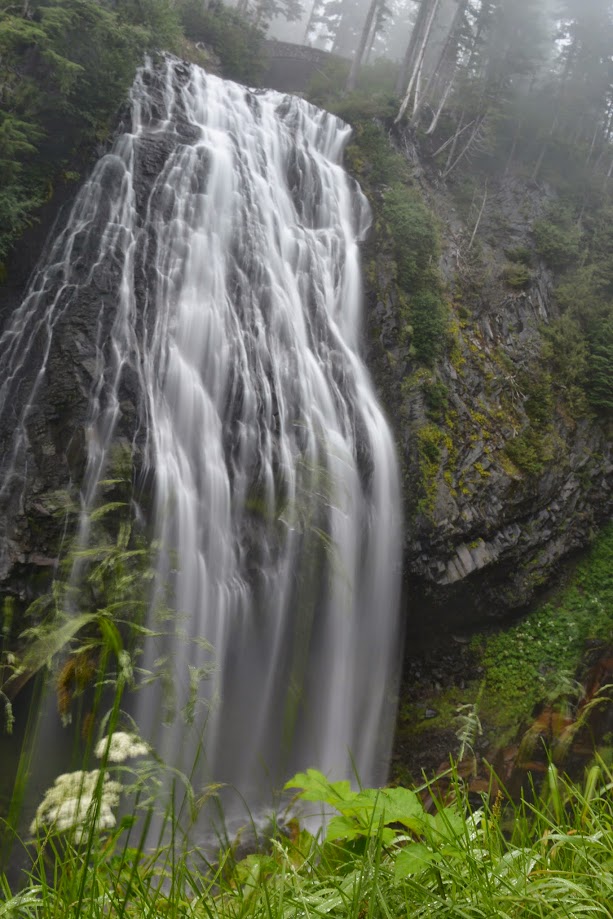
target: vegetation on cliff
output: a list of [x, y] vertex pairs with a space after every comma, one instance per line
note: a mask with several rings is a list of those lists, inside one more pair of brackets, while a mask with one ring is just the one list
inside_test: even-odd
[[[457, 727], [459, 709], [473, 706], [480, 719], [484, 733], [478, 745], [481, 756], [502, 768], [502, 751], [511, 745], [511, 762], [521, 766], [519, 744], [526, 731], [531, 737], [543, 711], [549, 720], [538, 745], [541, 757], [548, 748], [560, 769], [569, 765], [570, 744], [585, 725], [590, 705], [608, 679], [605, 663], [613, 646], [613, 526], [609, 525], [568, 575], [563, 586], [518, 621], [506, 627], [476, 632], [467, 643], [455, 646], [461, 662], [446, 684], [424, 684], [407, 688], [407, 702], [401, 706], [398, 741], [399, 750], [413, 746], [427, 756], [428, 746], [437, 747], [436, 735], [452, 737]], [[606, 763], [613, 766], [609, 728], [590, 724], [582, 736], [582, 756], [574, 755], [574, 769], [580, 773], [585, 756], [595, 743]], [[415, 779], [420, 773], [419, 755], [411, 758], [410, 776]], [[610, 711], [610, 696], [606, 691], [598, 703], [602, 712]], [[406, 780], [407, 774], [401, 766], [398, 774]], [[536, 759], [532, 747], [528, 759]]]
[[30, 0], [22, 5], [0, 0], [0, 280], [11, 248], [32, 221], [41, 205], [52, 197], [56, 185], [80, 180], [82, 170], [88, 168], [94, 146], [107, 140], [144, 54], [168, 50], [215, 67], [215, 59], [199, 50], [193, 42], [205, 41], [211, 52], [220, 58], [222, 73], [247, 82], [256, 82], [262, 66], [260, 47], [262, 32], [219, 4], [213, 11], [190, 0], [176, 4], [167, 0], [120, 0], [111, 4], [87, 0]]

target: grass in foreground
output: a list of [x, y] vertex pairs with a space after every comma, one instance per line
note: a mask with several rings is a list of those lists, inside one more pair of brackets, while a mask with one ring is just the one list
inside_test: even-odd
[[435, 800], [430, 813], [422, 803], [430, 796], [402, 788], [352, 791], [348, 782], [332, 783], [313, 769], [289, 781], [303, 808], [324, 806], [336, 814], [316, 837], [292, 820], [258, 851], [239, 859], [231, 844], [221, 849], [213, 861], [184, 844], [172, 813], [167, 814], [173, 842], [152, 852], [144, 849], [144, 830], [132, 841], [135, 824], [130, 816], [111, 829], [104, 797], [104, 773], [96, 789], [89, 782], [87, 806], [70, 828], [58, 820], [36, 827], [36, 841], [26, 848], [32, 858], [26, 885], [17, 893], [2, 879], [5, 902], [0, 907], [1, 919], [96, 919], [100, 917], [214, 919], [326, 917], [454, 917], [611, 917], [613, 901], [613, 776], [601, 761], [590, 769], [582, 786], [572, 785], [551, 765], [540, 798], [515, 804], [500, 792], [493, 803], [471, 808], [455, 775], [450, 801]]

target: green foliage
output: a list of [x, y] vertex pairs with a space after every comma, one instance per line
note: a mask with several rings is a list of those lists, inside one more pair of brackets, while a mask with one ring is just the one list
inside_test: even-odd
[[578, 323], [570, 313], [565, 313], [558, 319], [543, 327], [542, 332], [543, 343], [542, 348], [542, 357], [550, 370], [552, 385], [558, 391], [563, 392], [571, 409], [576, 416], [585, 412], [585, 388], [588, 382], [589, 352], [588, 343]]
[[422, 291], [410, 299], [409, 319], [413, 333], [411, 343], [411, 352], [419, 362], [428, 366], [432, 366], [436, 360], [445, 350], [449, 321], [448, 309], [446, 304], [438, 293], [434, 292]]
[[351, 144], [347, 147], [346, 156], [347, 164], [351, 171], [358, 176], [366, 190], [378, 191], [388, 186], [396, 186], [409, 181], [409, 170], [407, 161], [395, 148], [380, 123], [369, 119], [358, 121], [354, 127], [354, 133]]
[[531, 426], [529, 426], [516, 437], [505, 444], [505, 452], [514, 464], [518, 468], [529, 475], [538, 476], [545, 470], [547, 462], [551, 458], [547, 442], [542, 431]]
[[[352, 841], [362, 838], [379, 837], [384, 844], [389, 844], [408, 830], [417, 835], [424, 833], [429, 823], [429, 818], [420, 799], [414, 792], [404, 788], [352, 790], [349, 781], [329, 782], [323, 774], [313, 768], [304, 773], [299, 773], [286, 783], [285, 790], [299, 789], [297, 796], [300, 800], [320, 803], [333, 807], [341, 816], [331, 818], [327, 825], [325, 837], [327, 841], [341, 840]], [[391, 826], [399, 824], [401, 828]]]
[[[550, 763], [541, 795], [517, 802], [500, 790], [493, 803], [485, 795], [476, 810], [466, 793], [456, 769], [451, 769], [447, 784], [456, 802], [444, 804], [436, 781], [423, 788], [433, 807], [429, 812], [413, 789], [347, 791], [333, 803], [348, 812], [332, 819], [340, 835], [335, 838], [314, 836], [291, 819], [288, 833], [275, 832], [264, 848], [240, 859], [229, 843], [222, 844], [213, 863], [208, 862], [201, 849], [193, 851], [180, 832], [177, 815], [169, 805], [166, 815], [172, 842], [149, 852], [134, 830], [138, 808], [113, 827], [108, 815], [117, 798], [120, 782], [105, 790], [102, 770], [82, 776], [91, 811], [108, 819], [89, 819], [86, 833], [67, 833], [61, 842], [52, 833], [39, 837], [27, 881], [14, 893], [6, 877], [0, 878], [4, 894], [3, 917], [25, 919], [98, 919], [105, 914], [130, 919], [158, 916], [188, 919], [287, 919], [296, 915], [334, 919], [373, 919], [409, 916], [413, 919], [478, 919], [503, 916], [518, 919], [551, 919], [565, 915], [594, 919], [608, 915], [613, 892], [613, 811], [610, 798], [612, 774], [601, 760], [590, 769], [583, 784], [574, 785]], [[325, 802], [336, 784], [311, 769], [294, 780], [304, 783], [303, 800]], [[126, 775], [151, 787], [155, 775], [145, 767], [125, 769]]]
[[505, 250], [506, 257], [514, 264], [522, 264], [529, 267], [532, 263], [532, 250], [526, 246], [520, 246]]
[[593, 324], [588, 332], [589, 354], [589, 366], [587, 374], [588, 401], [597, 409], [613, 413], [613, 314], [600, 324]]
[[424, 394], [428, 415], [434, 422], [442, 422], [447, 411], [449, 391], [446, 385], [439, 379], [435, 377], [425, 380], [422, 384], [422, 390]]
[[426, 290], [438, 283], [438, 261], [440, 254], [440, 243], [438, 230], [433, 213], [427, 207], [418, 191], [414, 189], [396, 184], [385, 193], [383, 214], [390, 227], [391, 235], [395, 242], [398, 281], [404, 291], [409, 293]]
[[508, 264], [503, 270], [502, 276], [505, 283], [509, 286], [516, 289], [524, 289], [531, 283], [533, 275], [529, 267], [525, 264], [521, 262]]
[[411, 184], [410, 171], [406, 158], [398, 152], [379, 121], [361, 119], [355, 126], [354, 140], [347, 150], [347, 165], [360, 181], [374, 208], [379, 249], [390, 251], [396, 266], [397, 300], [401, 330], [413, 358], [422, 365], [431, 366], [446, 348], [449, 319], [448, 306], [442, 295], [442, 283], [439, 270], [439, 261], [441, 249], [439, 227], [435, 216], [416, 187]]
[[105, 136], [145, 51], [174, 47], [181, 32], [176, 7], [168, 0], [119, 0], [113, 7], [90, 0], [33, 0], [21, 8], [4, 1], [5, 12], [0, 22], [0, 81], [3, 98], [3, 111], [0, 115], [0, 162], [2, 177], [0, 189], [0, 259], [4, 258], [12, 245], [32, 219], [36, 209], [49, 197], [55, 179], [67, 161], [77, 156], [81, 147]]
[[613, 633], [613, 527], [609, 526], [600, 536], [587, 556], [578, 567], [572, 584], [562, 592], [556, 602], [544, 604], [511, 628], [475, 642], [482, 645], [481, 663], [485, 670], [484, 708], [496, 724], [512, 725], [512, 732], [531, 715], [535, 706], [544, 699], [558, 681], [560, 674], [575, 674], [587, 642], [595, 640], [610, 641]]
[[99, 663], [104, 662], [103, 670], [107, 670], [109, 654], [115, 658], [121, 672], [126, 655], [134, 651], [139, 637], [144, 633], [144, 618], [150, 603], [146, 588], [153, 574], [149, 566], [149, 551], [133, 533], [131, 525], [126, 521], [117, 523], [117, 537], [110, 539], [107, 531], [108, 521], [124, 514], [127, 505], [122, 501], [109, 501], [91, 513], [92, 545], [83, 548], [75, 538], [62, 559], [58, 576], [47, 593], [40, 596], [26, 609], [25, 620], [36, 623], [21, 633], [18, 643], [19, 654], [4, 648], [0, 657], [0, 695], [11, 700], [21, 691], [26, 683], [40, 672], [62, 661], [57, 682], [58, 707], [63, 719], [69, 720], [74, 698], [86, 689]]
[[220, 4], [208, 9], [194, 0], [176, 3], [171, 0], [116, 0], [112, 5], [91, 0], [30, 0], [22, 6], [0, 0], [0, 83], [3, 105], [0, 114], [0, 265], [27, 226], [34, 220], [37, 209], [52, 196], [56, 182], [68, 180], [88, 157], [91, 146], [107, 136], [145, 52], [176, 51], [182, 47], [183, 29], [195, 41], [205, 42], [219, 57], [224, 75], [256, 85], [264, 65], [261, 50], [262, 33]]
[[396, 183], [384, 195], [382, 217], [386, 221], [393, 244], [397, 271], [397, 280], [401, 290], [408, 295], [408, 308], [405, 318], [411, 333], [411, 352], [418, 362], [431, 367], [445, 348], [449, 318], [447, 305], [442, 297], [438, 265], [440, 253], [440, 241], [438, 229], [433, 213], [427, 208], [418, 190]]
[[384, 59], [379, 60], [361, 69], [355, 91], [347, 95], [345, 88], [350, 68], [349, 61], [339, 57], [333, 57], [317, 70], [308, 85], [306, 94], [308, 99], [315, 104], [335, 113], [349, 122], [363, 124], [370, 118], [378, 119], [391, 118], [395, 113], [397, 105], [394, 89], [397, 72], [397, 65]]
[[205, 8], [204, 4], [198, 0], [185, 0], [180, 9], [183, 27], [188, 38], [195, 42], [202, 42], [220, 58], [223, 76], [251, 85], [258, 85], [265, 65], [262, 43], [265, 34], [261, 30], [252, 25], [233, 9], [227, 8], [220, 4]]
[[536, 250], [549, 266], [556, 269], [564, 269], [572, 266], [579, 258], [581, 251], [581, 233], [570, 212], [563, 208], [559, 207], [551, 209], [546, 218], [535, 222], [533, 228]]

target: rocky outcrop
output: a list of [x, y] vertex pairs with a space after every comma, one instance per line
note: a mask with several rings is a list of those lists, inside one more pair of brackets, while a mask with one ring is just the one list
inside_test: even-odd
[[[508, 252], [535, 248], [530, 229], [552, 198], [548, 188], [510, 178], [490, 183], [478, 232], [470, 245], [481, 196], [468, 224], [460, 216], [452, 195], [424, 163], [411, 139], [404, 137], [415, 179], [441, 224], [443, 243], [441, 264], [451, 311], [451, 333], [445, 357], [432, 372], [415, 367], [409, 346], [401, 341], [401, 296], [395, 283], [393, 261], [375, 228], [366, 247], [368, 359], [395, 431], [403, 469], [406, 522], [405, 560], [407, 580], [444, 605], [473, 606], [481, 615], [497, 615], [526, 604], [536, 589], [550, 581], [564, 556], [588, 544], [596, 529], [613, 511], [613, 456], [611, 423], [585, 410], [571, 411], [555, 380], [542, 380], [542, 328], [558, 316], [552, 293], [555, 279], [533, 252], [529, 278], [517, 288], [507, 283]], [[438, 397], [434, 406], [427, 396], [434, 390]]]
[[[401, 334], [402, 317], [392, 258], [375, 227], [364, 247], [367, 284], [367, 357], [396, 436], [403, 472], [405, 508], [405, 569], [408, 582], [430, 596], [440, 609], [475, 607], [480, 614], [497, 615], [526, 604], [536, 588], [551, 580], [564, 556], [585, 545], [613, 508], [613, 458], [610, 424], [585, 412], [571, 413], [562, 394], [540, 407], [540, 420], [534, 421], [534, 394], [524, 385], [538, 375], [542, 342], [541, 327], [557, 316], [552, 291], [555, 279], [545, 265], [535, 261], [526, 286], [511, 287], [503, 277], [509, 249], [533, 246], [531, 223], [543, 213], [552, 194], [547, 188], [511, 178], [489, 183], [486, 202], [473, 245], [471, 239], [481, 198], [468, 220], [408, 137], [402, 142], [412, 166], [414, 179], [441, 221], [443, 241], [441, 265], [453, 319], [446, 355], [433, 372], [417, 368]], [[61, 508], [70, 485], [81, 480], [87, 462], [83, 431], [98, 357], [91, 331], [98, 323], [101, 341], [106, 341], [113, 312], [100, 309], [115, 298], [117, 281], [112, 264], [81, 283], [78, 301], [71, 306], [71, 324], [57, 324], [48, 361], [48, 383], [28, 418], [27, 433], [31, 448], [26, 491], [17, 480], [5, 496], [4, 515], [13, 522], [3, 538], [4, 568], [0, 574], [9, 590], [27, 599], [55, 563], [62, 534]], [[53, 209], [16, 255], [7, 285], [0, 291], [0, 321], [4, 326], [18, 305]], [[147, 175], [157, 173], [168, 151], [161, 134], [154, 149], [143, 146], [137, 197], [145, 194]], [[137, 408], [127, 373], [121, 394], [122, 413], [119, 440], [133, 441]], [[13, 414], [5, 415], [0, 436], [7, 444], [37, 363], [26, 367]], [[521, 462], [522, 442], [530, 449], [529, 431], [540, 444], [538, 455]], [[432, 388], [439, 394], [433, 406]]]

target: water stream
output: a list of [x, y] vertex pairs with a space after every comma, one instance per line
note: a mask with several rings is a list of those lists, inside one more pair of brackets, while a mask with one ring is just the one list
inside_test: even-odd
[[71, 325], [71, 312], [95, 281], [102, 290], [94, 326], [73, 328], [75, 344], [88, 335], [90, 386], [86, 437], [87, 465], [81, 488], [83, 538], [114, 443], [125, 436], [130, 398], [135, 404], [132, 435], [141, 472], [154, 482], [152, 525], [157, 547], [156, 586], [171, 595], [177, 634], [149, 643], [146, 664], [163, 655], [172, 662], [177, 709], [187, 706], [195, 679], [206, 671], [189, 732], [180, 717], [163, 726], [162, 701], [155, 691], [144, 693], [136, 714], [143, 731], [172, 763], [188, 770], [201, 744], [201, 778], [232, 783], [255, 805], [296, 769], [314, 765], [335, 778], [357, 772], [366, 784], [385, 780], [393, 726], [398, 648], [398, 594], [402, 535], [399, 480], [392, 439], [360, 357], [361, 272], [358, 243], [370, 224], [368, 202], [340, 165], [350, 129], [336, 118], [295, 97], [251, 91], [169, 58], [141, 69], [131, 90], [129, 122], [81, 189], [64, 228], [52, 242], [23, 303], [0, 338], [0, 413], [13, 413], [17, 390], [22, 393], [22, 408], [0, 466], [3, 493], [26, 494], [33, 413], [46, 383], [54, 337]]

